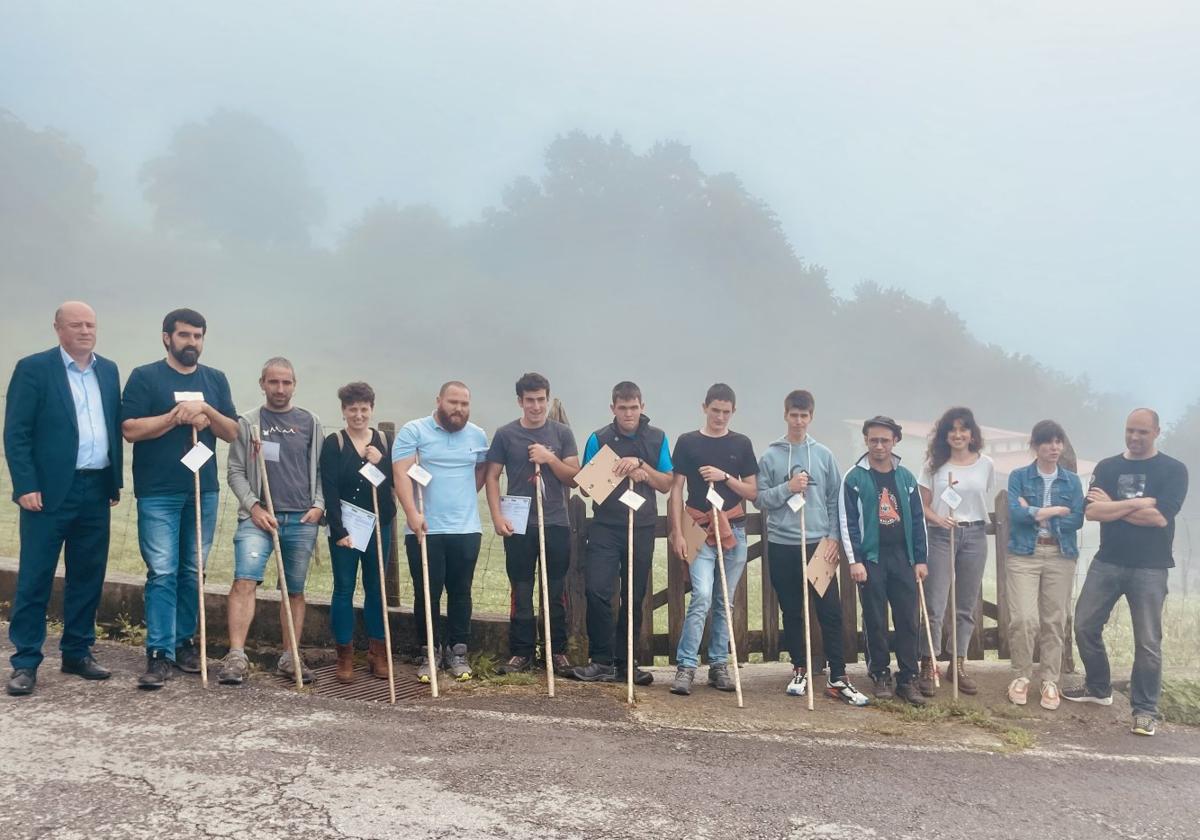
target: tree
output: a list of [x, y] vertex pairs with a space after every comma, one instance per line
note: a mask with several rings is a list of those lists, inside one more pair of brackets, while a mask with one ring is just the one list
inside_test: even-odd
[[155, 207], [155, 224], [161, 229], [204, 240], [216, 240], [227, 246], [254, 243], [291, 246], [307, 244], [311, 227], [323, 214], [323, 198], [309, 185], [303, 159], [294, 144], [282, 134], [250, 114], [220, 109], [204, 122], [185, 124], [175, 132], [166, 155], [147, 161], [140, 173], [146, 199]]

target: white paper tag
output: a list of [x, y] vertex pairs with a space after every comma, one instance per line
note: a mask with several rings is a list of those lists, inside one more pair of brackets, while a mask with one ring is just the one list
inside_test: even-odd
[[423, 487], [427, 487], [434, 476], [418, 463], [414, 463], [407, 471], [407, 475]]
[[645, 497], [631, 489], [627, 489], [619, 498], [618, 500], [634, 511], [637, 511], [646, 501]]
[[376, 487], [380, 486], [386, 479], [386, 475], [373, 464], [367, 462], [358, 472]]
[[215, 453], [202, 442], [198, 442], [186, 455], [181, 458], [181, 462], [193, 472], [198, 472], [201, 468]]
[[952, 511], [956, 510], [963, 500], [961, 496], [951, 487], [947, 487], [945, 491], [941, 495], [941, 499], [949, 508]]
[[200, 401], [204, 401], [204, 397], [203, 392], [181, 391], [175, 391], [174, 396], [175, 402]]
[[710, 487], [705, 497], [716, 510], [723, 510], [724, 504], [724, 499], [714, 487]]
[[799, 512], [807, 502], [803, 494], [796, 493], [789, 497], [787, 503], [793, 512]]
[[263, 459], [268, 462], [280, 462], [280, 443], [269, 441], [264, 441], [260, 443]]

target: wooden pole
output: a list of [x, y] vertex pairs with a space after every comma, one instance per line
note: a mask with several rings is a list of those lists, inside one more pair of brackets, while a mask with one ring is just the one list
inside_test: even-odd
[[800, 511], [802, 578], [801, 583], [804, 608], [804, 623], [805, 657], [808, 680], [807, 681], [807, 702], [808, 710], [814, 710], [814, 698], [812, 662], [812, 654], [809, 599], [809, 583], [807, 579], [807, 564], [808, 560], [807, 551], [805, 512], [805, 506], [801, 506]]
[[[712, 515], [716, 540], [717, 557], [716, 562], [723, 595], [723, 605], [729, 638], [730, 652], [732, 661], [731, 666], [734, 679], [736, 698], [738, 708], [744, 708], [735, 635], [734, 634], [729, 590], [723, 561], [724, 557], [723, 541], [721, 531], [722, 511], [715, 504], [712, 508]], [[710, 491], [715, 489], [713, 482], [709, 482]]]
[[[431, 599], [429, 583], [429, 572], [428, 549], [426, 541], [428, 534], [415, 534], [419, 544], [421, 557], [422, 585], [426, 639], [427, 662], [430, 669], [430, 676], [431, 696], [435, 698], [439, 697], [437, 653], [434, 649], [434, 640]], [[424, 511], [423, 500], [423, 486], [418, 482], [414, 482], [416, 486], [418, 511], [423, 515]], [[419, 464], [419, 455], [415, 461]]]
[[[201, 677], [202, 687], [208, 688], [208, 670], [204, 581], [205, 579], [202, 540], [201, 484], [199, 470], [194, 472], [194, 497], [196, 540], [196, 554], [198, 585], [198, 616]], [[192, 443], [194, 448], [198, 443], [198, 430], [192, 426]]]
[[[952, 685], [952, 698], [957, 701], [959, 694], [957, 639], [957, 609], [956, 576], [955, 535], [957, 524], [954, 519], [954, 511], [950, 510], [951, 525], [949, 539], [950, 599], [951, 640], [952, 646], [951, 667], [953, 676]], [[954, 484], [953, 473], [948, 472], [948, 487], [953, 488]]]
[[[635, 702], [634, 693], [634, 676], [635, 672], [634, 655], [634, 544], [634, 508], [628, 508], [627, 572], [626, 578], [627, 632], [626, 658], [627, 680], [627, 703], [632, 706]], [[630, 491], [634, 489], [634, 482], [631, 476], [629, 482]]]
[[929, 646], [932, 665], [933, 677], [935, 687], [940, 687], [940, 680], [938, 672], [937, 663], [928, 610], [926, 604], [925, 592], [922, 579], [918, 579], [919, 606], [921, 615], [924, 625]]
[[372, 482], [372, 493], [373, 511], [375, 515], [375, 538], [378, 567], [382, 618], [383, 618], [385, 649], [389, 686], [389, 704], [395, 704], [396, 698], [389, 616], [384, 587], [385, 566], [382, 548], [381, 528], [379, 518], [379, 504], [377, 488]]
[[542, 493], [542, 477], [540, 464], [535, 464], [535, 493], [538, 522], [539, 552], [539, 573], [541, 593], [541, 603], [543, 618], [543, 645], [547, 676], [548, 696], [555, 697], [555, 680], [551, 634], [549, 584], [547, 568]]
[[[276, 557], [280, 591], [284, 606], [286, 619], [284, 630], [292, 657], [296, 686], [298, 690], [303, 690], [302, 664], [287, 585], [283, 558], [277, 528], [272, 528], [272, 533], [274, 553]], [[252, 425], [251, 435], [253, 444], [257, 450], [257, 457], [267, 509], [273, 520], [275, 515], [264, 454], [261, 446], [259, 428]]]

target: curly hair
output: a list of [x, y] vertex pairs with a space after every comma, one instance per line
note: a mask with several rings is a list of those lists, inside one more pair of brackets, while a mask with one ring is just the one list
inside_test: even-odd
[[972, 434], [968, 447], [971, 452], [980, 452], [984, 444], [981, 430], [969, 408], [959, 406], [948, 409], [937, 422], [930, 435], [926, 458], [931, 472], [936, 473], [939, 468], [949, 461], [951, 452], [947, 437], [957, 420]]
[[339, 388], [337, 394], [343, 408], [354, 403], [367, 403], [374, 409], [375, 403], [375, 393], [371, 386], [364, 382], [352, 382]]

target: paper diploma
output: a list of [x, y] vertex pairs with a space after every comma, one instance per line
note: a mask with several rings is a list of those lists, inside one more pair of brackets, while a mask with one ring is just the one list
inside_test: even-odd
[[509, 521], [513, 528], [514, 534], [526, 534], [532, 498], [524, 496], [518, 496], [502, 495], [500, 499], [500, 514]]
[[343, 526], [347, 531], [351, 540], [352, 548], [359, 551], [366, 551], [374, 532], [376, 514], [347, 502], [341, 501], [341, 514]]

